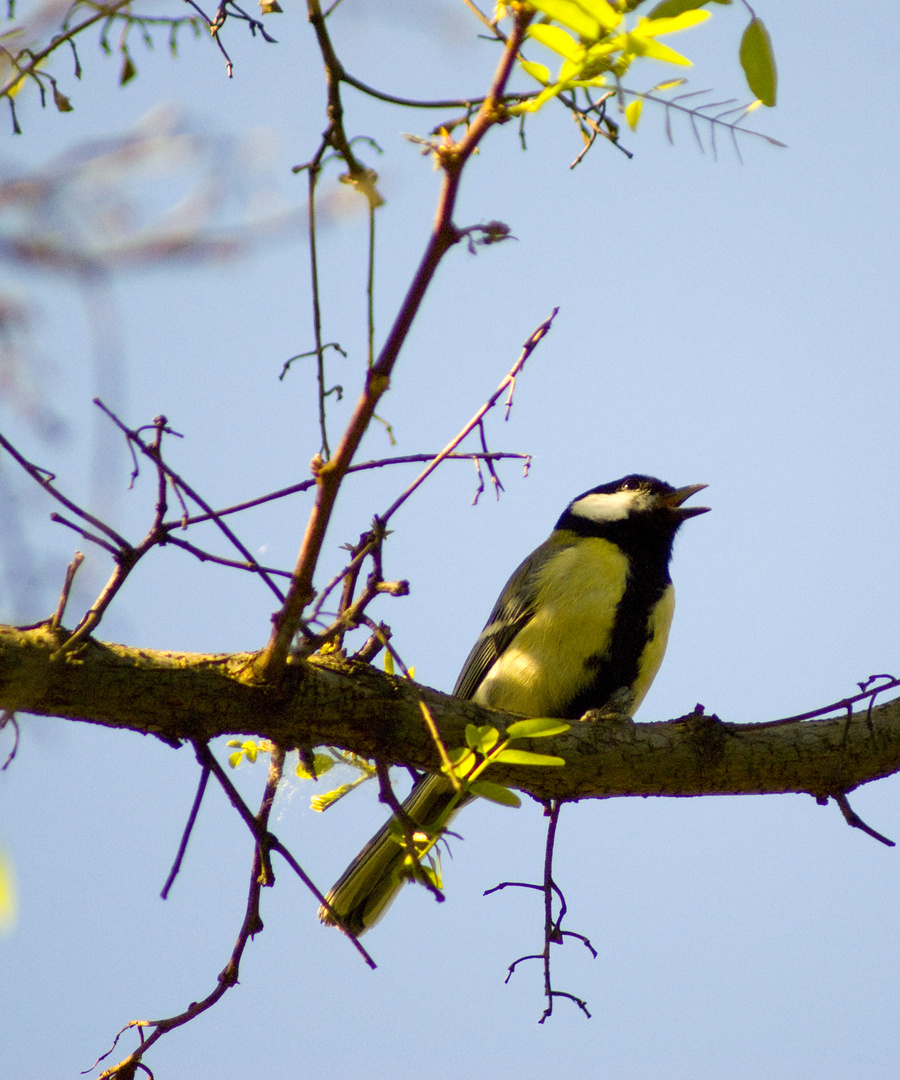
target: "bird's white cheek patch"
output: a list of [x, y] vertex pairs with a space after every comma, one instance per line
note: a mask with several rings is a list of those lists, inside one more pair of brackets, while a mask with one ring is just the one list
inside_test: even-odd
[[595, 493], [584, 496], [571, 505], [571, 512], [577, 516], [600, 523], [626, 519], [630, 511], [639, 510], [647, 498], [641, 492], [629, 491], [621, 491], [610, 494]]

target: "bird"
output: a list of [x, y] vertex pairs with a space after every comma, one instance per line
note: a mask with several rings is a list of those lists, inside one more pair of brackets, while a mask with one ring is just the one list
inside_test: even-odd
[[[674, 609], [674, 591], [668, 569], [676, 533], [686, 519], [708, 512], [709, 507], [684, 507], [685, 500], [708, 485], [696, 484], [678, 488], [649, 475], [633, 474], [590, 489], [569, 502], [549, 537], [518, 566], [503, 589], [456, 682], [453, 696], [494, 708], [531, 717], [579, 719], [591, 710], [632, 716], [641, 704], [662, 662]], [[359, 936], [379, 920], [411, 873], [404, 863], [406, 852], [389, 820], [360, 852], [326, 896], [318, 914], [321, 921]], [[438, 821], [455, 793], [445, 775], [427, 774], [417, 781], [402, 807], [423, 830]]]

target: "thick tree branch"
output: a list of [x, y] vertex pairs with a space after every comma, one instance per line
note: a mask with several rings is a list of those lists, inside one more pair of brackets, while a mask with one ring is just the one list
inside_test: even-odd
[[[445, 746], [464, 746], [466, 723], [492, 723], [502, 729], [515, 718], [382, 673], [363, 663], [319, 658], [290, 664], [283, 686], [277, 689], [253, 681], [254, 653], [208, 656], [137, 649], [88, 640], [71, 656], [54, 657], [65, 632], [52, 633], [44, 626], [30, 629], [0, 628], [0, 708], [84, 721], [156, 736], [172, 745], [226, 735], [257, 735], [284, 747], [329, 744], [392, 763], [435, 771], [440, 765], [433, 738], [422, 721], [421, 702], [425, 701]], [[847, 792], [864, 783], [900, 771], [900, 703], [899, 699], [852, 714], [823, 720], [733, 725], [695, 712], [677, 720], [649, 724], [607, 719], [573, 724], [567, 735], [541, 740], [539, 750], [566, 758], [564, 769], [493, 765], [490, 778], [546, 800], [637, 795], [683, 796], [804, 792], [821, 799]]]

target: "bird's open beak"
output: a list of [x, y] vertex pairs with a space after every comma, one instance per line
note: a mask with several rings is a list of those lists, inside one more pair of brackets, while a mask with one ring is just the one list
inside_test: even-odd
[[662, 505], [673, 512], [681, 519], [685, 519], [710, 511], [710, 507], [683, 507], [682, 504], [692, 495], [709, 486], [705, 484], [696, 484], [683, 487], [665, 496], [661, 500]]

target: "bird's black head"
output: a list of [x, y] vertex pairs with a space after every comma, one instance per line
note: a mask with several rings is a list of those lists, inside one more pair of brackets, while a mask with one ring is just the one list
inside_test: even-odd
[[653, 477], [640, 474], [631, 474], [616, 481], [596, 487], [578, 496], [569, 505], [557, 523], [557, 529], [565, 529], [584, 535], [605, 537], [629, 548], [634, 541], [666, 542], [669, 550], [676, 531], [684, 520], [708, 511], [709, 507], [686, 507], [682, 505], [689, 497], [708, 485], [698, 484], [677, 488]]

